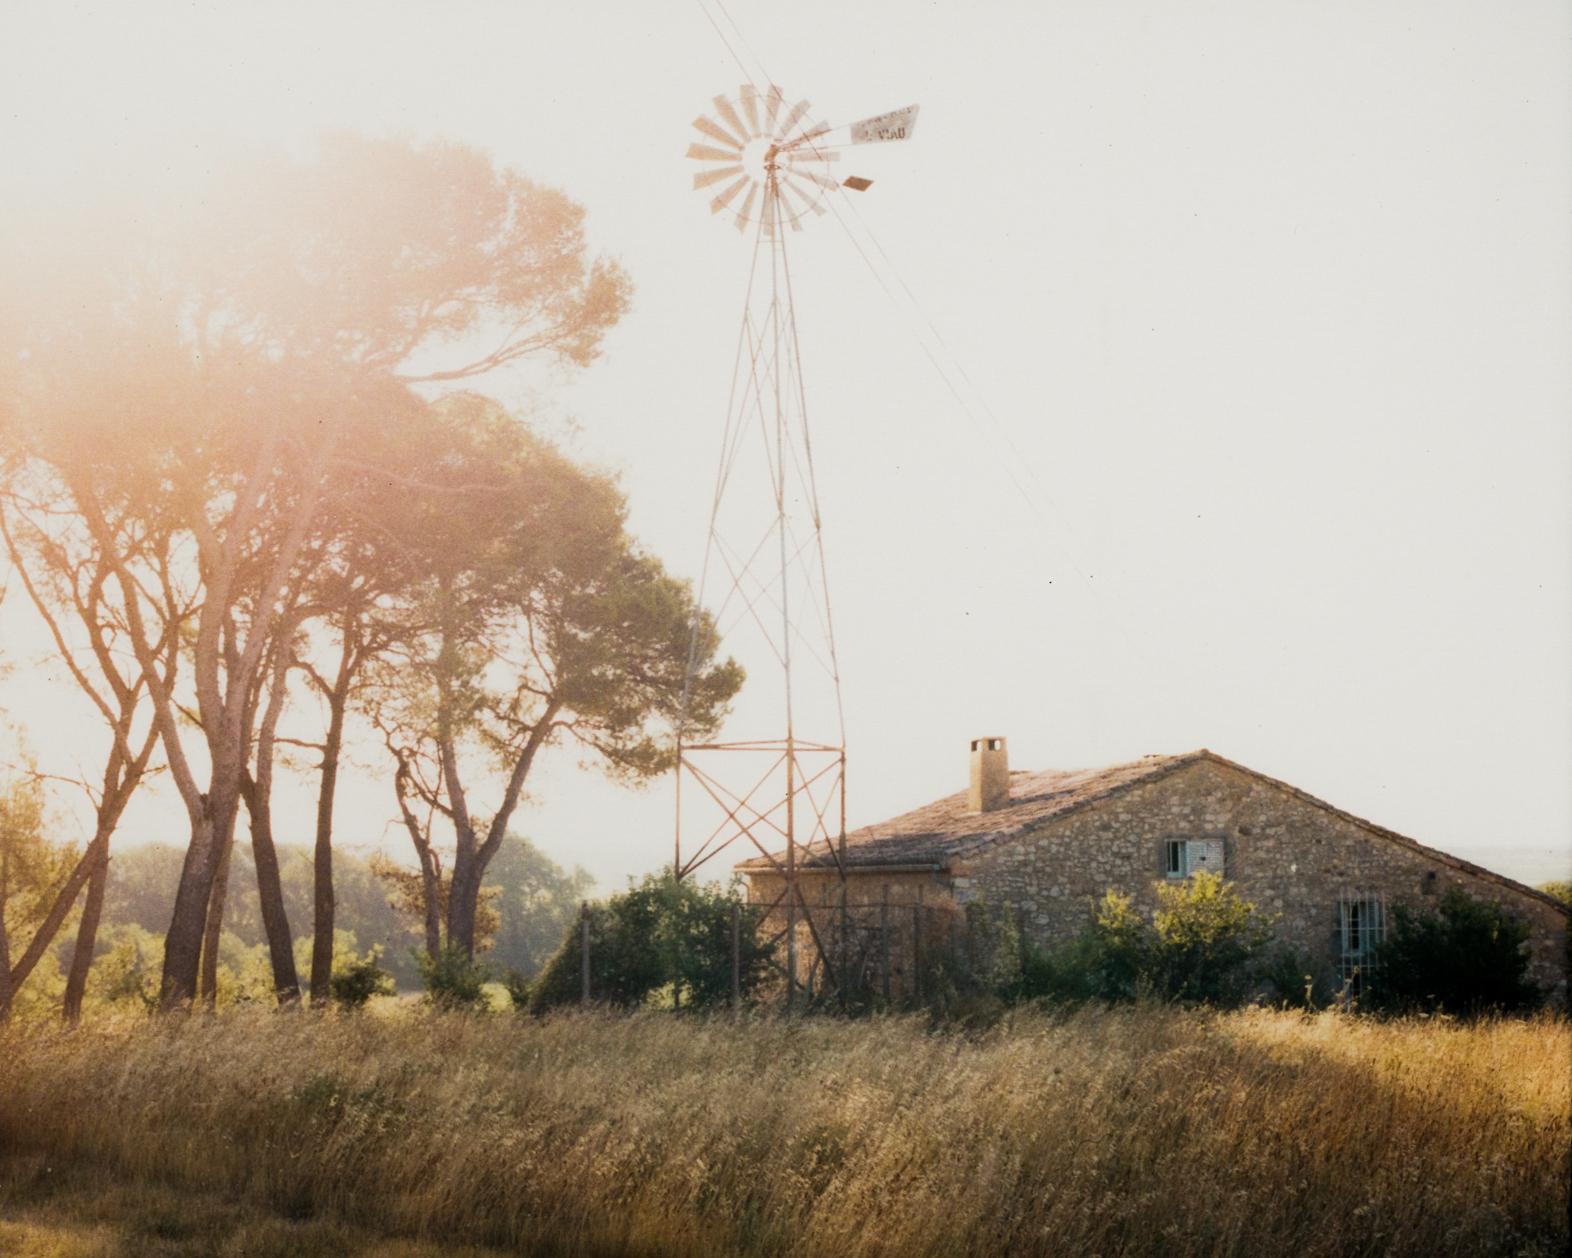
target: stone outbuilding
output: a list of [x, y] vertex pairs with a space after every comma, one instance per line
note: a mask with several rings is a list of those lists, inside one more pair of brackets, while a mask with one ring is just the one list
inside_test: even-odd
[[[1504, 906], [1530, 926], [1530, 976], [1559, 1003], [1566, 1004], [1568, 908], [1540, 891], [1391, 831], [1205, 749], [1089, 770], [1010, 772], [1005, 738], [972, 741], [969, 789], [846, 836], [847, 899], [889, 914], [979, 902], [1012, 912], [1023, 937], [1045, 946], [1079, 934], [1109, 888], [1130, 895], [1148, 918], [1156, 903], [1156, 887], [1203, 869], [1221, 872], [1243, 896], [1274, 916], [1276, 937], [1331, 974], [1348, 980], [1368, 970], [1372, 952], [1385, 933], [1392, 904], [1433, 904], [1450, 886]], [[816, 918], [840, 896], [833, 853], [821, 842], [798, 857], [803, 898]], [[780, 896], [781, 878], [770, 858], [741, 862], [753, 901], [769, 902]]]

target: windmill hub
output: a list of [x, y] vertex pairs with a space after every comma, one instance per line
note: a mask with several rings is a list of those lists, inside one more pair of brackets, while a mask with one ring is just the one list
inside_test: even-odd
[[749, 140], [742, 150], [741, 163], [744, 172], [753, 181], [763, 181], [768, 171], [776, 168], [779, 146], [770, 137], [760, 136]]

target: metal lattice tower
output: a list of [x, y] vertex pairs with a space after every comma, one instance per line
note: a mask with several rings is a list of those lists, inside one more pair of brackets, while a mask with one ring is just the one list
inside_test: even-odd
[[839, 877], [842, 937], [845, 929], [845, 732], [819, 501], [787, 242], [842, 186], [865, 191], [871, 181], [854, 177], [839, 182], [830, 174], [845, 145], [906, 139], [915, 121], [917, 106], [838, 128], [814, 122], [805, 99], [789, 106], [779, 88], [743, 86], [736, 97], [714, 97], [714, 111], [692, 122], [700, 138], [686, 152], [705, 167], [692, 179], [695, 189], [712, 189], [710, 212], [729, 216], [741, 233], [752, 229], [751, 259], [708, 528], [698, 605], [712, 599], [721, 640], [748, 665], [747, 709], [730, 723], [749, 726], [741, 735], [693, 742], [679, 717], [674, 870], [680, 879], [738, 844], [772, 863], [780, 891], [766, 907], [770, 920], [783, 922], [787, 1004], [793, 1004], [804, 978], [798, 950], [804, 942], [813, 950], [805, 971], [843, 987], [835, 953], [803, 899], [798, 873], [807, 848], [822, 862], [827, 852]]

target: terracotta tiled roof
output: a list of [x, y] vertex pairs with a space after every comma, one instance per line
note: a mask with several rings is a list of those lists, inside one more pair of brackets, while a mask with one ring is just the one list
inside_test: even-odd
[[[1049, 818], [1067, 813], [1168, 773], [1209, 753], [1199, 751], [1175, 756], [1149, 756], [1133, 762], [1098, 769], [1013, 772], [1010, 776], [1010, 803], [988, 812], [968, 811], [965, 790], [892, 819], [847, 833], [848, 866], [941, 865], [978, 847], [1013, 836]], [[798, 855], [809, 866], [834, 864], [828, 844], [820, 841]], [[767, 870], [773, 862], [758, 856], [737, 866], [743, 870]]]

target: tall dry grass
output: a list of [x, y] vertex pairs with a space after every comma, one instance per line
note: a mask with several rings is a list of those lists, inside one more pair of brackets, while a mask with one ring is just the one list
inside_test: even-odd
[[1572, 1026], [1560, 1019], [1453, 1025], [1255, 1011], [1225, 1014], [1128, 1007], [1018, 1016], [984, 1033], [932, 1032], [917, 1019], [708, 1021], [670, 1016], [563, 1016], [540, 1022], [452, 1015], [395, 1019], [232, 1014], [214, 1019], [90, 1024], [70, 1033], [32, 1025], [0, 1033], [0, 1142], [67, 1161], [90, 1161], [124, 1176], [229, 1193], [292, 1215], [315, 1214], [398, 1233], [561, 1253], [939, 1255], [1048, 1253], [1157, 1254], [1564, 1254], [1572, 1127]]

